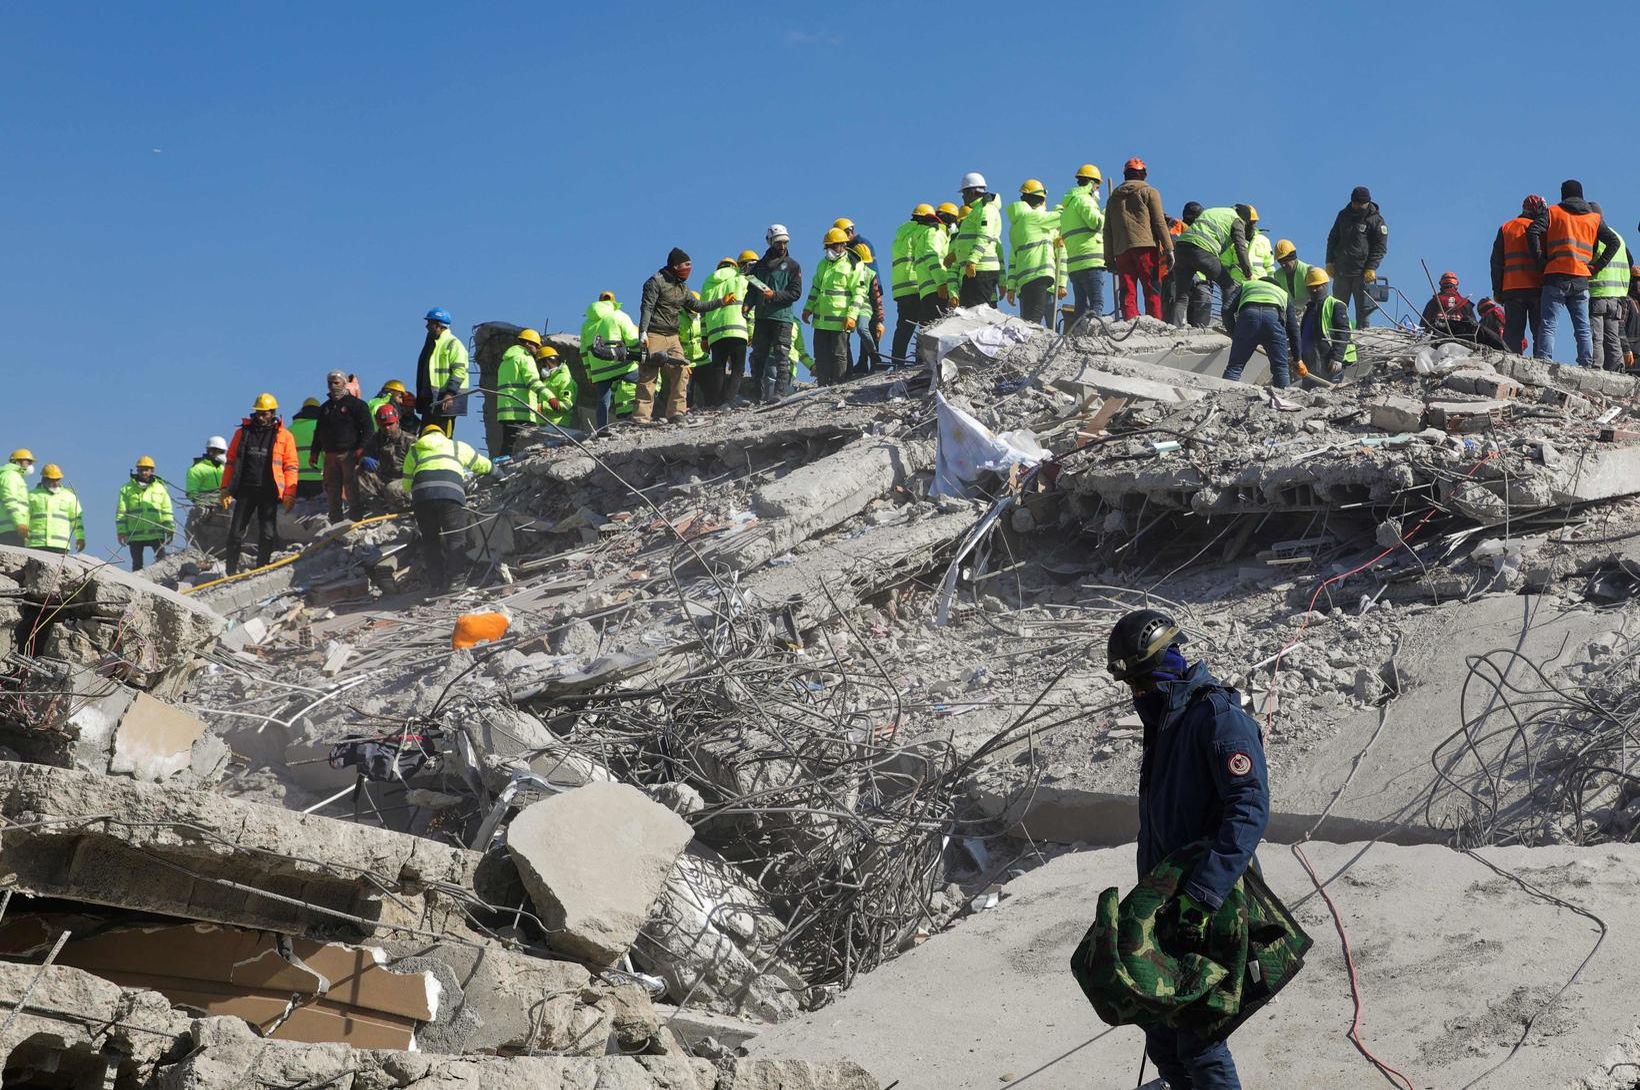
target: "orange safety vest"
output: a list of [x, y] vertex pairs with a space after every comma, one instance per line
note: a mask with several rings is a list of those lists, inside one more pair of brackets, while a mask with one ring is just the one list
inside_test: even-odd
[[1566, 275], [1586, 278], [1591, 275], [1588, 263], [1592, 257], [1602, 217], [1594, 212], [1575, 214], [1568, 212], [1558, 204], [1550, 207], [1545, 249], [1547, 261], [1544, 272], [1548, 274]]
[[1503, 239], [1503, 276], [1501, 289], [1504, 293], [1525, 290], [1539, 290], [1542, 285], [1542, 272], [1533, 257], [1527, 238], [1527, 231], [1533, 221], [1530, 217], [1522, 215], [1508, 221], [1499, 228]]

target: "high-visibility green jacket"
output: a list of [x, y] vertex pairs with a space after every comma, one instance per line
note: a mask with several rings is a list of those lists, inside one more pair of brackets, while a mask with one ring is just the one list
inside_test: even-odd
[[1053, 244], [1058, 234], [1060, 213], [1042, 208], [1034, 208], [1022, 200], [1011, 202], [1006, 211], [1009, 233], [1009, 255], [1005, 290], [1018, 291], [1028, 284], [1043, 278], [1051, 278], [1056, 289], [1064, 284], [1064, 252]]
[[317, 408], [303, 408], [290, 420], [289, 431], [296, 445], [299, 482], [323, 481], [324, 456], [320, 458], [318, 466], [309, 466], [309, 455], [312, 447], [317, 420]]
[[1276, 282], [1289, 296], [1290, 306], [1296, 309], [1307, 299], [1308, 291], [1306, 280], [1311, 266], [1301, 261], [1296, 261], [1291, 272], [1282, 266], [1278, 265], [1272, 275]]
[[624, 357], [613, 361], [601, 359], [592, 354], [592, 348], [599, 338], [610, 343], [618, 342], [630, 349], [638, 343], [638, 332], [636, 326], [615, 301], [598, 300], [589, 306], [580, 334], [581, 358], [593, 383], [621, 377], [633, 368], [633, 364]]
[[65, 485], [52, 492], [43, 483], [29, 492], [28, 547], [67, 550], [76, 543], [82, 550], [85, 543], [82, 506], [76, 494]]
[[0, 470], [0, 533], [19, 532], [29, 525], [29, 489], [21, 466], [8, 462]]
[[537, 413], [545, 402], [546, 388], [540, 377], [535, 358], [524, 345], [515, 344], [508, 347], [499, 364], [496, 375], [496, 420], [504, 422], [534, 423], [538, 420]]
[[854, 261], [854, 268], [856, 283], [857, 308], [855, 314], [858, 326], [866, 326], [875, 319], [871, 290], [873, 281], [877, 279], [878, 274], [874, 264], [867, 264], [862, 261]]
[[[1322, 343], [1329, 346], [1329, 357], [1335, 341], [1335, 330], [1354, 330], [1354, 325], [1349, 316], [1347, 304], [1342, 300], [1329, 294], [1322, 298], [1318, 314], [1319, 338]], [[1357, 362], [1358, 356], [1356, 345], [1353, 337], [1348, 337], [1342, 361], [1346, 365]]]
[[116, 531], [129, 542], [149, 542], [162, 541], [174, 534], [175, 524], [171, 498], [165, 483], [155, 476], [146, 486], [134, 478], [127, 481], [119, 490], [116, 512]]
[[465, 344], [446, 327], [436, 342], [429, 361], [429, 378], [436, 397], [443, 393], [459, 393], [468, 389], [469, 383], [468, 371], [469, 359]]
[[1630, 265], [1625, 242], [1619, 234], [1616, 250], [1607, 264], [1589, 282], [1589, 294], [1591, 298], [1621, 298], [1627, 296], [1629, 291]]
[[452, 440], [441, 432], [434, 432], [417, 439], [404, 459], [402, 477], [409, 486], [412, 501], [449, 499], [465, 503], [465, 482], [470, 476], [488, 474], [493, 466], [489, 459], [464, 442]]
[[891, 244], [891, 264], [890, 268], [891, 294], [894, 299], [916, 297], [919, 293], [919, 278], [916, 266], [916, 248], [923, 233], [929, 230], [928, 225], [909, 219], [897, 229]]
[[[1252, 238], [1248, 245], [1248, 259], [1253, 271], [1252, 279], [1261, 279], [1273, 276], [1276, 269], [1276, 264], [1273, 253], [1273, 246], [1267, 233], [1255, 230]], [[1220, 255], [1222, 264], [1235, 283], [1244, 283], [1248, 278], [1242, 273], [1232, 241]]]
[[185, 487], [187, 497], [192, 503], [214, 502], [219, 496], [224, 467], [209, 457], [196, 458], [186, 474]]
[[838, 331], [844, 330], [846, 320], [858, 312], [857, 296], [859, 284], [853, 266], [846, 255], [836, 261], [823, 256], [812, 279], [803, 310], [812, 315], [815, 329]]
[[1272, 281], [1261, 279], [1248, 281], [1243, 284], [1236, 300], [1236, 308], [1238, 312], [1246, 306], [1257, 304], [1274, 306], [1284, 311], [1288, 308], [1289, 299], [1286, 292]]
[[973, 263], [980, 272], [1003, 271], [1001, 244], [1002, 219], [999, 195], [989, 192], [977, 201], [959, 227], [952, 248], [954, 268]]
[[636, 383], [630, 380], [625, 380], [615, 383], [611, 390], [612, 399], [611, 404], [611, 411], [618, 416], [630, 415], [635, 408]]
[[[750, 340], [749, 324], [741, 305], [737, 303], [710, 311], [702, 316], [702, 327], [706, 345], [710, 347], [722, 339]], [[713, 302], [732, 294], [743, 303], [746, 298], [749, 285], [745, 276], [736, 265], [717, 268], [702, 285], [701, 296], [703, 302]]]
[[1220, 255], [1228, 248], [1233, 247], [1233, 228], [1239, 217], [1233, 207], [1206, 208], [1178, 237], [1175, 243], [1192, 245], [1214, 255]]
[[949, 272], [944, 263], [951, 243], [951, 235], [944, 224], [934, 226], [924, 226], [924, 233], [916, 242], [914, 250], [914, 261], [918, 276], [918, 292], [923, 299], [937, 294], [940, 287], [949, 283]]
[[[685, 360], [692, 366], [697, 366], [706, 362], [708, 357], [703, 342], [701, 328], [701, 315], [687, 310], [680, 310], [678, 320], [678, 335]], [[726, 310], [739, 308], [726, 306], [718, 309]]]
[[1098, 203], [1099, 191], [1096, 183], [1073, 187], [1060, 202], [1060, 234], [1064, 241], [1064, 253], [1068, 272], [1105, 267], [1103, 243], [1104, 225], [1104, 214]]
[[550, 371], [544, 376], [543, 381], [549, 397], [556, 397], [560, 406], [557, 410], [551, 409], [549, 398], [543, 397], [541, 409], [547, 420], [561, 427], [568, 427], [571, 422], [577, 389], [575, 381], [569, 367], [561, 364]]

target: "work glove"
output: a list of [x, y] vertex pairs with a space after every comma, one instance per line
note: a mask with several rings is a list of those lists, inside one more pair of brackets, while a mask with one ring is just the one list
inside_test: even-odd
[[737, 296], [733, 293], [729, 293], [723, 299], [723, 306], [731, 305], [737, 302]]
[[1062, 300], [1068, 297], [1069, 291], [1067, 288], [1060, 288], [1057, 293], [1057, 297]]
[[1016, 294], [1011, 288], [1004, 293], [1008, 304], [1013, 305], [1016, 303]]
[[231, 507], [233, 503], [233, 497], [229, 494], [223, 494], [220, 499], [220, 505], [225, 510]]
[[1065, 247], [1064, 238], [1056, 236], [1054, 239], [1053, 244], [1055, 248], [1062, 249]]
[[955, 254], [948, 252], [943, 259], [943, 266], [949, 268], [955, 263]]
[[118, 543], [123, 546], [123, 545], [127, 544], [127, 539], [126, 535], [122, 534], [118, 534], [117, 537]]
[[978, 270], [976, 263], [968, 263], [964, 265], [964, 277], [968, 279], [976, 278]]
[[367, 472], [376, 472], [379, 468], [379, 460], [373, 457], [363, 457], [359, 463], [360, 467]]
[[1375, 282], [1377, 278], [1375, 269], [1368, 268], [1363, 275], [1363, 281], [1367, 284], [1371, 284]]
[[813, 316], [812, 312], [806, 310], [801, 313], [801, 320], [806, 324], [812, 324]]
[[950, 295], [949, 285], [942, 284], [937, 288], [938, 298], [949, 301]]
[[845, 319], [845, 332], [853, 332], [857, 326], [857, 319], [853, 317], [849, 317]]
[[556, 397], [548, 398], [548, 406], [554, 411], [561, 411], [561, 403]]

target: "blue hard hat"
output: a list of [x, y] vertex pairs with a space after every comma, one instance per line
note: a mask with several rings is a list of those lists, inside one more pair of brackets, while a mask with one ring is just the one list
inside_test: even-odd
[[447, 326], [453, 324], [450, 313], [445, 308], [433, 308], [426, 313], [425, 320], [437, 321]]

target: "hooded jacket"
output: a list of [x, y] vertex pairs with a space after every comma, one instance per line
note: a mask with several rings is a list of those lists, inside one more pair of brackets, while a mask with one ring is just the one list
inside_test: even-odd
[[1348, 203], [1337, 215], [1328, 236], [1325, 261], [1339, 276], [1358, 277], [1368, 269], [1377, 270], [1386, 255], [1388, 229], [1376, 202], [1368, 202], [1365, 208], [1359, 209]]
[[721, 299], [705, 303], [696, 298], [685, 282], [677, 277], [670, 268], [660, 268], [644, 285], [642, 290], [638, 328], [640, 339], [652, 331], [660, 335], [678, 336], [680, 332], [680, 317], [685, 310], [699, 314], [713, 311], [727, 304]]
[[595, 354], [594, 350], [600, 340], [611, 346], [618, 343], [627, 349], [638, 344], [638, 330], [626, 313], [621, 310], [618, 301], [599, 300], [589, 305], [580, 333], [580, 357], [591, 382], [596, 383], [620, 378], [632, 369], [632, 364], [624, 354], [613, 360], [604, 359]]
[[[1599, 273], [1623, 244], [1621, 238], [1602, 219], [1597, 230], [1597, 244], [1592, 259], [1587, 262], [1591, 277]], [[1547, 210], [1534, 219], [1526, 234], [1533, 257], [1541, 268], [1547, 263], [1546, 250], [1546, 239], [1549, 222], [1549, 214]], [[1559, 207], [1573, 215], [1587, 214], [1594, 211], [1583, 197], [1571, 197], [1558, 202]]]
[[1213, 677], [1204, 662], [1197, 662], [1177, 681], [1166, 681], [1134, 702], [1145, 728], [1139, 792], [1138, 874], [1146, 875], [1170, 853], [1206, 837], [1210, 846], [1185, 884], [1185, 891], [1204, 905], [1216, 910], [1250, 863], [1269, 819], [1268, 777], [1258, 724], [1241, 708], [1238, 695]]

